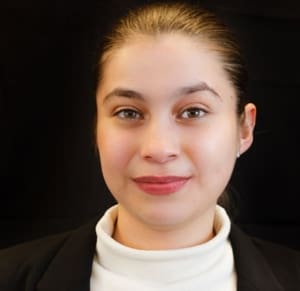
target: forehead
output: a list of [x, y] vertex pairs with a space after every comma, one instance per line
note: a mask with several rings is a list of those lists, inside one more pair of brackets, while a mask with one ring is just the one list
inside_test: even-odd
[[161, 94], [163, 90], [166, 93], [179, 86], [187, 86], [201, 82], [206, 83], [222, 95], [234, 95], [234, 90], [224, 69], [222, 61], [219, 55], [214, 51], [212, 46], [206, 41], [195, 40], [193, 38], [176, 34], [167, 34], [154, 37], [146, 36], [142, 36], [132, 40], [125, 44], [120, 48], [113, 51], [103, 69], [102, 82], [97, 91], [103, 91], [110, 90], [114, 87], [129, 87], [142, 92], [146, 92], [150, 94]]

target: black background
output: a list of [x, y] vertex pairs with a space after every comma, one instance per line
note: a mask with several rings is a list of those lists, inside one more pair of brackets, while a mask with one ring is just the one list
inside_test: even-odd
[[[93, 120], [95, 108], [94, 91], [94, 68], [96, 47], [108, 24], [130, 8], [148, 1], [23, 1], [1, 1], [0, 8], [0, 195], [0, 248], [35, 238], [71, 229], [104, 212], [106, 208], [114, 203], [102, 180], [93, 140]], [[247, 232], [300, 250], [300, 213], [299, 208], [300, 194], [299, 185], [300, 175], [299, 154], [300, 56], [300, 8], [296, 1], [256, 1], [196, 1], [220, 14], [236, 31], [246, 55], [250, 75], [249, 95], [258, 108], [258, 119], [253, 147], [238, 160], [231, 184], [238, 201], [239, 210], [236, 220]]]

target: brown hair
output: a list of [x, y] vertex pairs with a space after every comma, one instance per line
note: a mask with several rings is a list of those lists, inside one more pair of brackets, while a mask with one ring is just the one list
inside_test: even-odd
[[157, 3], [144, 6], [131, 11], [128, 15], [120, 19], [111, 32], [107, 35], [99, 64], [98, 83], [101, 82], [101, 78], [103, 74], [103, 68], [115, 51], [116, 51], [127, 43], [140, 36], [151, 36], [153, 37], [165, 34], [175, 33], [190, 37], [200, 42], [205, 42], [211, 44], [211, 49], [218, 53], [223, 62], [225, 71], [228, 73], [229, 79], [232, 83], [236, 91], [237, 99], [237, 112], [242, 115], [246, 101], [245, 95], [247, 80], [247, 72], [245, 68], [244, 60], [239, 46], [232, 32], [214, 14], [198, 6], [180, 3], [167, 4], [165, 3]]

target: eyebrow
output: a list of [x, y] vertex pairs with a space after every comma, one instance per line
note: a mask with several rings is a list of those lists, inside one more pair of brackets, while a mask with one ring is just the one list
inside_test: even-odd
[[[186, 95], [201, 91], [208, 91], [212, 93], [215, 97], [221, 98], [219, 94], [205, 82], [201, 82], [194, 85], [181, 87], [176, 90], [175, 91], [175, 97]], [[114, 89], [104, 97], [103, 102], [104, 103], [106, 102], [113, 97], [123, 97], [132, 99], [145, 100], [143, 94], [133, 90], [120, 87], [118, 87]]]

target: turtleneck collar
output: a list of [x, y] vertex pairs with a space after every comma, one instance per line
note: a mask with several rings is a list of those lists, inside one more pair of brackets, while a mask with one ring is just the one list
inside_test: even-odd
[[194, 277], [198, 282], [201, 278], [205, 281], [216, 280], [231, 276], [234, 269], [232, 252], [228, 237], [230, 230], [230, 221], [224, 209], [217, 205], [214, 222], [214, 227], [216, 234], [211, 240], [202, 244], [191, 247], [173, 250], [139, 250], [127, 247], [119, 243], [112, 238], [114, 227], [118, 212], [117, 204], [109, 209], [97, 224], [96, 229], [97, 236], [96, 253], [94, 263], [111, 272], [118, 275], [142, 282], [146, 282], [153, 286], [159, 286], [186, 281], [193, 281]]

